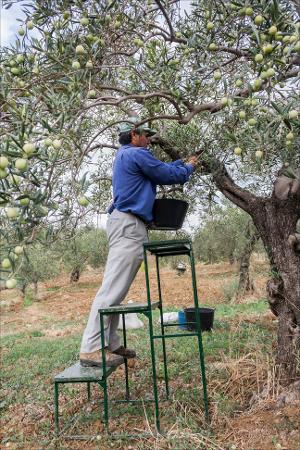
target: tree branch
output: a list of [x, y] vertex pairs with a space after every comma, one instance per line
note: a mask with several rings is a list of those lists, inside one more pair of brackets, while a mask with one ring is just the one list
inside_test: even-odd
[[175, 34], [172, 25], [172, 24], [165, 9], [160, 0], [155, 0], [155, 1], [159, 8], [165, 18], [169, 28], [170, 32], [171, 39]]
[[228, 199], [248, 213], [250, 213], [252, 208], [252, 204], [259, 202], [260, 198], [251, 193], [245, 189], [238, 186], [233, 180], [226, 169], [225, 164], [221, 162], [214, 158], [208, 157], [202, 162], [203, 167], [209, 172], [211, 173], [213, 180], [218, 188]]
[[178, 114], [179, 120], [183, 117], [180, 109], [178, 104], [174, 98], [160, 91], [147, 94], [129, 94], [122, 97], [117, 98], [112, 96], [113, 97], [100, 97], [100, 101], [96, 102], [91, 105], [89, 105], [82, 109], [82, 111], [87, 110], [93, 107], [104, 105], [118, 106], [122, 103], [128, 100], [134, 100], [139, 103], [144, 103], [145, 101], [154, 97], [158, 97], [163, 98], [169, 101], [173, 105], [176, 110]]
[[[195, 115], [201, 112], [206, 111], [210, 111], [212, 114], [221, 110], [225, 107], [221, 102], [209, 102], [205, 103], [192, 107], [190, 104], [189, 110], [190, 108], [190, 113], [184, 116], [180, 123], [185, 124], [189, 123]], [[293, 69], [288, 72], [284, 75], [278, 76], [278, 82], [283, 81], [287, 79], [292, 78], [297, 76], [299, 71], [298, 69]], [[233, 97], [247, 97], [250, 93], [250, 88], [245, 88], [233, 94]], [[267, 79], [261, 86], [266, 86], [268, 83]]]
[[[224, 164], [212, 157], [205, 155], [201, 161], [201, 169], [205, 171], [206, 174], [211, 174], [214, 182], [220, 191], [232, 202], [250, 214], [253, 202], [258, 202], [260, 198], [240, 187], [235, 183], [229, 174]], [[159, 145], [163, 150], [173, 161], [181, 158], [179, 151], [171, 146], [169, 142], [164, 139], [160, 136], [155, 136], [151, 139], [151, 143]], [[199, 156], [203, 154], [203, 152], [196, 152]]]
[[219, 51], [227, 53], [233, 54], [239, 57], [249, 57], [250, 55], [251, 54], [247, 51], [240, 50], [236, 48], [227, 47], [223, 46], [219, 46], [216, 51]]
[[170, 143], [159, 135], [154, 135], [156, 136], [151, 137], [150, 142], [154, 145], [159, 145], [163, 150], [173, 161], [177, 160], [181, 158], [180, 154], [178, 150], [173, 148]]
[[119, 146], [107, 143], [100, 143], [102, 144], [97, 144], [89, 149], [91, 150], [89, 151], [93, 151], [99, 148], [100, 149], [106, 148], [110, 148], [116, 150], [120, 147]]

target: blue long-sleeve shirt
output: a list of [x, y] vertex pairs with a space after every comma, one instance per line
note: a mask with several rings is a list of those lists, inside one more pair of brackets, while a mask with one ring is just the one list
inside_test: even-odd
[[170, 163], [165, 163], [155, 158], [147, 148], [133, 146], [131, 145], [123, 145], [117, 152], [113, 167], [113, 176], [112, 180], [113, 188], [113, 202], [108, 211], [110, 214], [115, 208], [122, 212], [128, 212], [139, 216], [149, 223], [153, 220], [152, 210], [156, 194], [156, 189], [157, 185], [161, 185], [184, 184], [189, 178], [194, 169], [193, 164], [184, 164], [182, 160], [178, 160]]

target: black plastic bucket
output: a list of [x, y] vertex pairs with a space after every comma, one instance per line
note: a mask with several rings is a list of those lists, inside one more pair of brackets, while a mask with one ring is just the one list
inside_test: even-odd
[[[209, 331], [213, 328], [214, 312], [215, 310], [211, 308], [207, 308], [201, 307], [199, 309], [201, 328], [202, 331]], [[184, 311], [187, 325], [187, 329], [191, 331], [197, 329], [196, 316], [196, 308], [185, 308]]]
[[153, 210], [153, 218], [154, 216], [153, 225], [151, 228], [155, 229], [168, 230], [177, 230], [181, 228], [183, 224], [188, 208], [188, 202], [182, 200], [174, 199], [168, 199], [165, 198], [161, 199], [156, 199], [154, 203]]

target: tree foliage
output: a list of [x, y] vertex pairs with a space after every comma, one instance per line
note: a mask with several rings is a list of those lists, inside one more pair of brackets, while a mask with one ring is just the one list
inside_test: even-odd
[[38, 284], [39, 283], [55, 277], [60, 273], [61, 267], [60, 261], [58, 256], [53, 250], [53, 248], [46, 247], [37, 241], [35, 244], [26, 249], [26, 255], [18, 266], [19, 284], [24, 293], [27, 286], [33, 284], [35, 288], [35, 294], [37, 294]]
[[201, 226], [200, 226], [193, 239], [195, 256], [199, 260], [210, 264], [222, 261], [228, 261], [232, 263], [240, 259], [247, 242], [247, 238], [245, 230], [249, 221], [249, 216], [239, 209], [232, 206], [222, 207], [217, 205]]
[[56, 243], [56, 249], [61, 256], [61, 260], [64, 268], [71, 275], [71, 281], [78, 281], [80, 275], [87, 265], [97, 268], [105, 265], [105, 263], [108, 251], [108, 244], [106, 234], [103, 229], [87, 228], [79, 229], [76, 234], [70, 237], [66, 236]]
[[[78, 201], [88, 190], [97, 200], [93, 205], [107, 206], [111, 172], [111, 149], [116, 147], [115, 123], [128, 117], [133, 111], [143, 118], [155, 121], [154, 125], [178, 149], [170, 157], [184, 157], [200, 149], [204, 161], [219, 157], [250, 189], [268, 192], [277, 170], [286, 165], [292, 177], [299, 163], [299, 126], [297, 81], [299, 58], [299, 29], [294, 2], [252, 1], [248, 9], [240, 2], [192, 2], [186, 9], [180, 1], [141, 2], [134, 0], [120, 1], [35, 2], [24, 7], [27, 16], [19, 31], [19, 37], [14, 45], [2, 50], [1, 67], [2, 131], [1, 154], [4, 159], [1, 166], [1, 202], [22, 239], [28, 235], [28, 230], [42, 221], [62, 223], [80, 212]], [[195, 177], [195, 184], [199, 185], [199, 177]], [[3, 211], [1, 220], [7, 220]]]
[[143, 124], [147, 120], [160, 132], [153, 139], [156, 153], [173, 160], [196, 152], [201, 158], [201, 169], [180, 195], [189, 196], [195, 204], [207, 199], [213, 201], [217, 189], [236, 205], [251, 215], [270, 259], [274, 276], [268, 286], [269, 300], [279, 317], [279, 361], [288, 372], [290, 381], [299, 371], [295, 349], [300, 349], [300, 275], [299, 236], [295, 231], [300, 215], [299, 91], [299, 7], [297, 2], [284, 0], [253, 0], [245, 5], [243, 1], [194, 0], [189, 3], [175, 0], [156, 0], [92, 1], [74, 0], [22, 3], [27, 18], [21, 25], [16, 43], [1, 52], [1, 153], [0, 192], [2, 236], [5, 257], [18, 241], [24, 243], [33, 238], [35, 229], [41, 223], [50, 223], [54, 229], [59, 229], [91, 209], [99, 210], [107, 205], [111, 173], [111, 160], [116, 148], [116, 124], [127, 119], [130, 114], [138, 114]]

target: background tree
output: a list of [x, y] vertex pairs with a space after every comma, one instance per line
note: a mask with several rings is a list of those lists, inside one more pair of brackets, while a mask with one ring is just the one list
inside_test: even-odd
[[211, 209], [210, 213], [204, 220], [203, 224], [196, 233], [194, 237], [194, 247], [195, 255], [198, 260], [206, 262], [210, 264], [222, 261], [229, 261], [231, 265], [235, 262], [239, 262], [239, 280], [235, 295], [236, 300], [241, 298], [245, 292], [250, 292], [254, 290], [254, 282], [250, 275], [250, 261], [251, 255], [259, 238], [259, 235], [248, 215], [241, 210], [225, 203], [223, 206], [219, 205]]
[[[201, 157], [203, 171], [197, 174], [185, 194], [196, 198], [200, 186], [213, 197], [212, 183], [227, 198], [251, 216], [263, 242], [271, 263], [273, 276], [268, 286], [269, 300], [278, 315], [278, 361], [282, 367], [285, 381], [290, 382], [299, 376], [300, 326], [300, 268], [299, 238], [295, 228], [300, 216], [299, 94], [299, 9], [296, 2], [283, 0], [254, 0], [245, 6], [244, 2], [194, 1], [185, 6], [185, 2], [156, 0], [145, 3], [138, 0], [110, 1], [36, 2], [24, 7], [27, 17], [19, 32], [20, 37], [15, 45], [3, 51], [1, 65], [1, 100], [3, 111], [1, 118], [1, 178], [2, 190], [0, 195], [7, 212], [0, 215], [5, 225], [5, 253], [15, 244], [9, 232], [11, 226], [15, 228], [20, 240], [25, 241], [42, 216], [58, 222], [75, 213], [78, 196], [85, 193], [80, 182], [88, 165], [90, 172], [108, 157], [108, 150], [117, 144], [113, 126], [133, 110], [146, 120], [154, 122], [161, 135], [154, 138], [159, 155], [163, 150], [171, 160], [197, 152]], [[179, 140], [173, 145], [170, 121], [177, 123], [178, 136], [187, 125], [195, 136], [191, 143]], [[37, 32], [36, 38], [30, 34], [33, 27]], [[22, 204], [28, 196], [30, 204]]]
[[27, 287], [32, 284], [34, 292], [34, 298], [39, 300], [38, 285], [40, 282], [45, 281], [54, 277], [60, 273], [61, 267], [60, 261], [58, 255], [52, 249], [37, 242], [35, 244], [26, 249], [26, 256], [18, 267], [19, 283], [23, 293], [25, 296]]
[[232, 206], [228, 205], [214, 205], [206, 216], [194, 237], [194, 249], [197, 259], [210, 264], [222, 261], [227, 261], [231, 264], [238, 260], [242, 257], [243, 251], [249, 240], [245, 232], [249, 221], [249, 216], [238, 208]]
[[56, 247], [59, 251], [64, 269], [70, 274], [70, 281], [74, 283], [78, 281], [82, 272], [86, 267], [87, 265], [91, 265], [94, 269], [105, 265], [108, 249], [108, 244], [106, 234], [103, 229], [96, 229], [92, 227], [86, 227], [75, 231], [75, 233], [70, 237], [66, 234], [59, 239], [56, 244]]
[[245, 235], [245, 243], [242, 250], [240, 258], [239, 271], [239, 282], [236, 295], [237, 299], [241, 298], [245, 292], [250, 293], [254, 291], [254, 281], [251, 279], [249, 269], [250, 265], [250, 261], [251, 255], [259, 238], [259, 234], [257, 230], [253, 225], [252, 220], [249, 220], [244, 231]]

